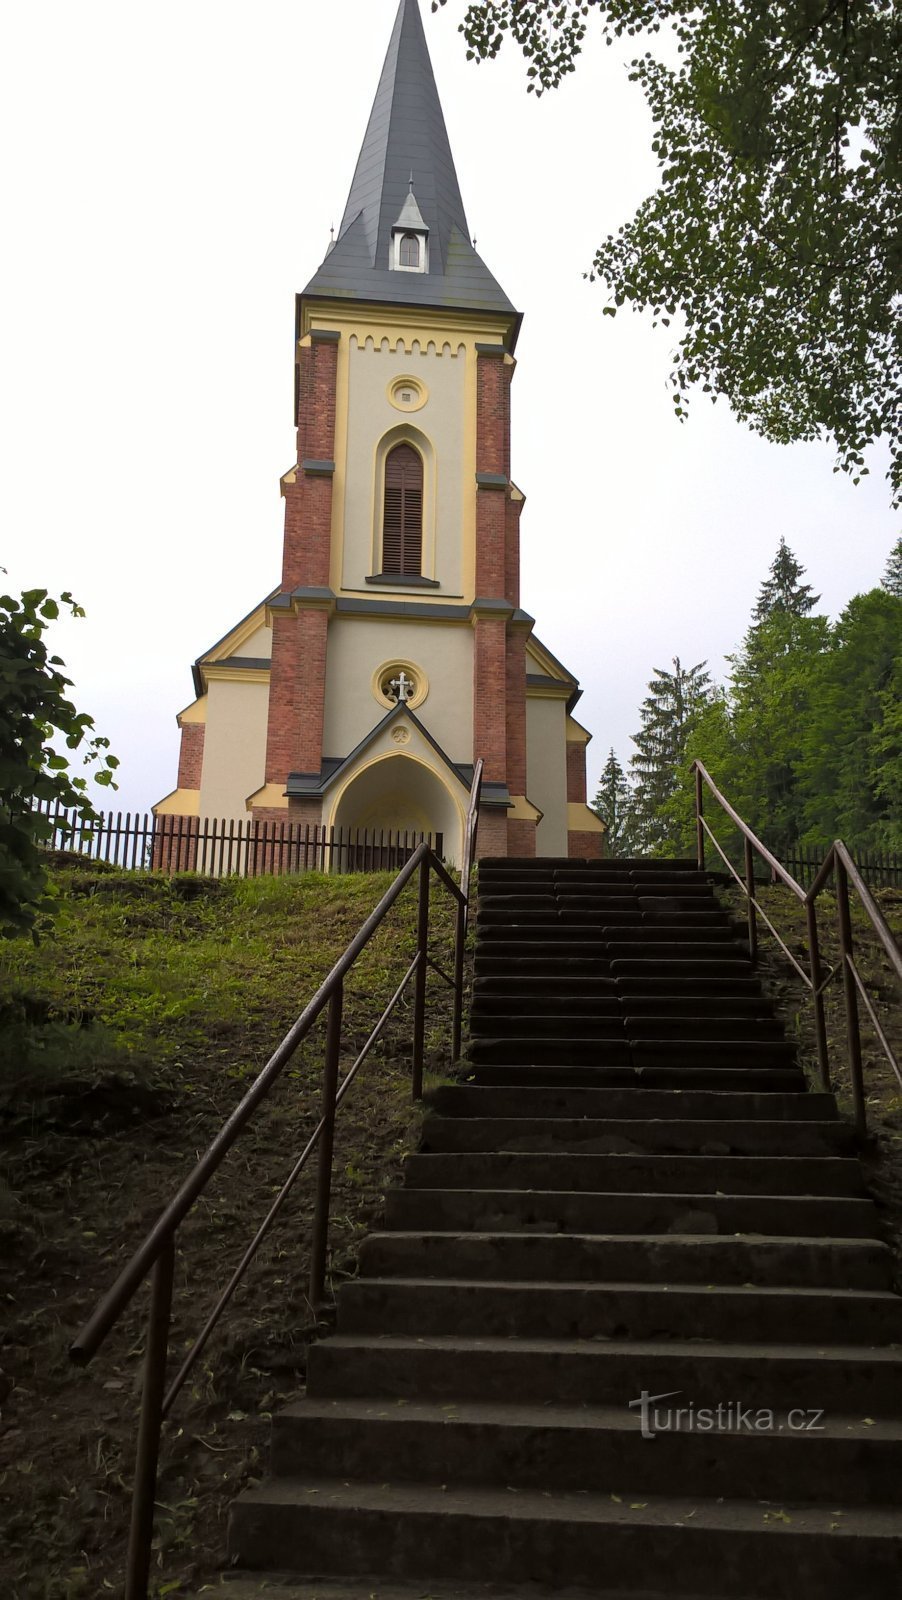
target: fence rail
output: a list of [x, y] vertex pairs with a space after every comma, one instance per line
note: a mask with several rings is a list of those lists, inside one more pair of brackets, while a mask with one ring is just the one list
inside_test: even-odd
[[[699, 869], [706, 869], [706, 844], [711, 844], [747, 899], [749, 953], [753, 963], [757, 958], [760, 919], [811, 994], [820, 1088], [831, 1091], [830, 1052], [823, 992], [836, 977], [842, 978], [846, 1018], [847, 1049], [856, 1128], [863, 1138], [867, 1133], [867, 1096], [864, 1081], [859, 1004], [860, 999], [898, 1084], [902, 1090], [902, 1067], [881, 1024], [876, 1005], [856, 962], [851, 909], [852, 891], [884, 952], [893, 978], [902, 984], [902, 951], [850, 851], [842, 840], [834, 841], [806, 890], [757, 836], [721, 792], [700, 760], [692, 764], [695, 780], [697, 856]], [[780, 882], [805, 908], [807, 931], [807, 970], [795, 957], [757, 898], [756, 857], [766, 865], [773, 883]], [[818, 911], [819, 897], [830, 880], [834, 885], [838, 926], [839, 962], [825, 972], [822, 960]], [[737, 871], [704, 814], [706, 793], [712, 798], [741, 835], [744, 869]]]
[[310, 872], [398, 871], [424, 842], [440, 860], [443, 854], [443, 835], [404, 830], [335, 828], [273, 820], [200, 818], [133, 813], [101, 813], [88, 820], [77, 813], [44, 804], [34, 808], [43, 821], [44, 847], [136, 872], [163, 872], [192, 871], [211, 877], [282, 875]]
[[[863, 850], [850, 847], [850, 852], [863, 879], [871, 888], [902, 887], [902, 854], [896, 852]], [[787, 869], [805, 888], [810, 888], [831, 851], [796, 847], [791, 854], [780, 857]]]

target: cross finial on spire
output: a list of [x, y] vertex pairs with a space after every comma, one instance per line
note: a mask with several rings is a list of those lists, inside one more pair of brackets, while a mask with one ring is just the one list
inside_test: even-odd
[[412, 168], [410, 172], [409, 183], [409, 189], [412, 194], [413, 191], [414, 176]]

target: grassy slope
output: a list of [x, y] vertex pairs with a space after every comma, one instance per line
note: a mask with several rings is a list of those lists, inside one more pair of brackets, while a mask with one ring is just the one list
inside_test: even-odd
[[[65, 1352], [73, 1333], [389, 883], [392, 875], [206, 883], [190, 878], [167, 881], [65, 866], [56, 874], [61, 904], [54, 933], [36, 950], [20, 942], [0, 948], [0, 1246], [5, 1259], [0, 1384], [5, 1432], [0, 1440], [0, 1594], [12, 1600], [66, 1600], [120, 1592], [146, 1298], [141, 1293], [88, 1371], [73, 1369]], [[214, 1573], [222, 1561], [226, 1509], [237, 1488], [262, 1470], [269, 1413], [303, 1385], [305, 1346], [316, 1326], [304, 1290], [313, 1181], [308, 1173], [297, 1189], [178, 1404], [164, 1444], [153, 1593], [178, 1595]], [[315, 1120], [322, 1058], [322, 1024], [296, 1057], [180, 1233], [174, 1338], [182, 1348], [198, 1328]], [[417, 1136], [418, 1119], [409, 1102], [409, 1010], [405, 1009], [359, 1077], [339, 1119], [333, 1201], [333, 1277], [352, 1269], [354, 1242], [378, 1213], [381, 1194]], [[344, 1046], [359, 1047], [414, 951], [415, 904], [409, 890], [362, 957], [346, 992]], [[441, 1071], [448, 1038], [448, 991], [430, 981], [429, 1059]], [[447, 967], [451, 931], [446, 898], [432, 889], [439, 916], [435, 954]]]
[[[881, 1209], [886, 1235], [896, 1250], [902, 1283], [902, 1090], [889, 1064], [864, 1009], [860, 1007], [864, 1083], [867, 1097], [870, 1140], [863, 1154], [870, 1187]], [[853, 895], [852, 910], [855, 960], [898, 1061], [902, 1064], [902, 989], [871, 925]], [[760, 968], [797, 1038], [812, 1084], [816, 1083], [816, 1052], [812, 1006], [806, 989], [765, 928], [760, 927]], [[847, 1060], [846, 1021], [841, 974], [825, 990], [825, 1008], [832, 1081], [842, 1113], [852, 1120], [853, 1111]], [[807, 969], [807, 930], [804, 908], [787, 888], [766, 886], [757, 890], [760, 903], [798, 962]], [[821, 948], [825, 970], [839, 961], [835, 896], [825, 892], [818, 901]], [[885, 888], [874, 894], [896, 939], [902, 941], [902, 890]], [[737, 890], [728, 896], [737, 917], [745, 918], [745, 903]]]

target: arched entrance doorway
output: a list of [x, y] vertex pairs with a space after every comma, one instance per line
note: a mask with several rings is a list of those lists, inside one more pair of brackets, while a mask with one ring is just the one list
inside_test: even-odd
[[464, 790], [459, 800], [438, 774], [420, 760], [401, 754], [394, 753], [376, 759], [351, 778], [335, 800], [330, 823], [336, 828], [385, 832], [442, 835], [442, 853], [445, 859], [456, 866], [460, 862], [464, 816]]

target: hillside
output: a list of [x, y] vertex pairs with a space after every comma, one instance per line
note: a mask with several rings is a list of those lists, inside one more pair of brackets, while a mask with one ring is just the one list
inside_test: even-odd
[[[67, 1343], [391, 880], [391, 874], [216, 882], [134, 876], [69, 863], [54, 872], [59, 914], [37, 949], [20, 940], [0, 947], [0, 1242], [5, 1263], [0, 1383], [5, 1431], [0, 1439], [0, 1593], [12, 1600], [82, 1600], [120, 1591], [146, 1301], [141, 1293], [90, 1368], [79, 1372], [67, 1359]], [[315, 1326], [304, 1292], [313, 1173], [304, 1176], [177, 1406], [164, 1439], [154, 1594], [182, 1594], [219, 1568], [228, 1501], [260, 1468], [271, 1410], [296, 1393], [303, 1380], [305, 1345]], [[196, 1332], [314, 1123], [322, 1061], [321, 1026], [295, 1059], [179, 1235], [174, 1338], [181, 1346]], [[355, 1241], [378, 1209], [382, 1190], [417, 1137], [418, 1115], [409, 1102], [409, 1011], [403, 1009], [354, 1086], [338, 1123], [333, 1202], [333, 1273], [347, 1271]], [[359, 1048], [414, 951], [415, 893], [408, 891], [361, 958], [346, 990], [344, 1048]], [[441, 1071], [450, 1031], [447, 990], [431, 981], [426, 1063]], [[451, 924], [435, 889], [440, 964], [448, 963]]]

